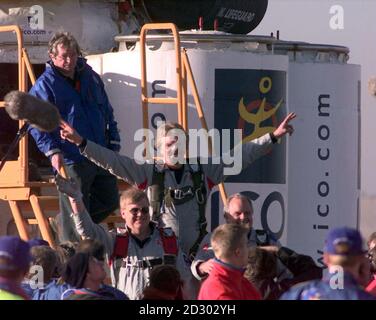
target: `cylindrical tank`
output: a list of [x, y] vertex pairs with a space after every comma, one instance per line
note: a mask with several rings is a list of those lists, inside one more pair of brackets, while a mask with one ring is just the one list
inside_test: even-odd
[[[294, 111], [299, 115], [294, 122], [295, 134], [274, 146], [273, 151], [258, 160], [238, 176], [229, 176], [226, 182], [227, 193], [246, 192], [254, 202], [254, 226], [270, 230], [285, 245], [313, 256], [319, 262], [321, 258], [321, 249], [327, 229], [338, 225], [357, 226], [357, 218], [359, 147], [359, 106], [358, 85], [360, 77], [360, 66], [346, 64], [349, 50], [345, 47], [283, 42], [269, 37], [245, 36], [203, 32], [181, 32], [181, 43], [186, 49], [191, 64], [209, 128], [226, 129], [242, 129], [244, 142], [272, 130], [288, 112]], [[122, 142], [122, 152], [133, 157], [135, 148], [141, 143], [134, 140], [135, 131], [142, 126], [140, 75], [140, 54], [137, 36], [117, 37], [122, 51], [89, 57], [89, 63], [102, 75], [121, 130]], [[170, 35], [152, 35], [147, 52], [148, 88], [149, 96], [160, 97], [176, 97], [174, 53]], [[176, 121], [177, 113], [173, 105], [149, 105], [149, 123], [151, 128], [155, 128], [157, 121], [164, 118]], [[207, 215], [211, 229], [223, 221], [222, 206], [218, 192], [214, 191], [208, 202]], [[188, 87], [189, 115], [189, 128], [201, 128], [191, 91]]]
[[[44, 63], [48, 60], [47, 49], [48, 42], [55, 32], [63, 30], [71, 32], [79, 42], [84, 55], [108, 52], [115, 46], [114, 37], [119, 34], [127, 35], [139, 31], [143, 24], [147, 22], [173, 22], [182, 30], [199, 28], [199, 18], [203, 21], [202, 28], [206, 30], [213, 30], [215, 26], [220, 31], [241, 34], [249, 33], [260, 23], [266, 12], [268, 0], [205, 0], [185, 1], [163, 0], [139, 0], [122, 2], [94, 0], [40, 0], [37, 4], [31, 0], [22, 0], [18, 1], [2, 0], [0, 7], [0, 25], [18, 25], [22, 28], [25, 45], [32, 63]], [[16, 37], [9, 33], [0, 33], [0, 63], [17, 63]]]
[[289, 189], [288, 200], [289, 206], [288, 243], [299, 251], [307, 252], [321, 262], [323, 243], [328, 229], [338, 226], [347, 226], [358, 227], [360, 182], [360, 66], [347, 64], [348, 49], [327, 45], [313, 45], [304, 43], [282, 42], [275, 44], [275, 53], [288, 55], [290, 59], [288, 71], [288, 109], [299, 114], [295, 124], [296, 133], [289, 141], [289, 158], [288, 165]]
[[[65, 0], [61, 1], [53, 0], [42, 0], [37, 2], [29, 0], [12, 1], [8, 0], [2, 0], [0, 6], [0, 25], [18, 25], [22, 28], [25, 45], [32, 63], [44, 63], [48, 60], [47, 47], [49, 41], [54, 33], [62, 30], [71, 32], [75, 37], [80, 45], [84, 54], [91, 54], [107, 52], [116, 45], [114, 40], [114, 36], [119, 34], [119, 28], [118, 5], [113, 2], [108, 2], [97, 0]], [[15, 35], [8, 33], [0, 33], [0, 63], [17, 63], [16, 39]]]

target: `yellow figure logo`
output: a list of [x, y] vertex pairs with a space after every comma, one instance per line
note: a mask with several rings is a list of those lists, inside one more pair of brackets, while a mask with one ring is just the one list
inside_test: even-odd
[[[279, 101], [275, 107], [269, 107], [266, 111], [266, 98], [264, 97], [259, 106], [256, 113], [248, 112], [250, 111], [246, 109], [250, 107], [255, 107], [253, 103], [248, 106], [244, 106], [244, 100], [245, 99], [241, 98], [239, 103], [238, 108], [240, 116], [245, 122], [253, 124], [254, 126], [253, 132], [242, 140], [243, 143], [250, 141], [263, 135], [274, 131], [275, 127], [272, 126], [260, 127], [260, 124], [264, 121], [272, 117], [277, 111], [282, 104], [283, 98]], [[263, 77], [259, 83], [259, 89], [262, 94], [269, 92], [272, 86], [272, 81], [270, 77]]]

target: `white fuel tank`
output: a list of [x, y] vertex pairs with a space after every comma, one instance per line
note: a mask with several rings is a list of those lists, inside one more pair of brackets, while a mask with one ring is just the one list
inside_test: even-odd
[[[25, 45], [32, 63], [44, 63], [48, 60], [47, 47], [49, 41], [55, 32], [63, 30], [71, 32], [75, 37], [80, 45], [84, 54], [90, 54], [107, 52], [116, 45], [114, 38], [119, 32], [118, 4], [114, 2], [101, 1], [97, 0], [41, 0], [37, 2], [29, 0], [12, 1], [8, 0], [3, 0], [0, 4], [0, 25], [18, 25], [22, 28]], [[16, 39], [15, 35], [8, 33], [0, 33], [0, 63], [17, 63]]]

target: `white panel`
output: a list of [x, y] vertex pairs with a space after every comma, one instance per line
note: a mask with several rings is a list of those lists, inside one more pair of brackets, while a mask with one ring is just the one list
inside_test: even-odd
[[358, 173], [358, 115], [357, 87], [360, 76], [360, 67], [352, 65], [324, 64], [297, 64], [291, 63], [289, 70], [289, 109], [297, 113], [298, 117], [295, 122], [295, 134], [289, 141], [289, 208], [288, 245], [298, 250], [309, 254], [318, 259], [321, 255], [317, 250], [322, 250], [324, 241], [328, 228], [346, 225], [357, 228]]

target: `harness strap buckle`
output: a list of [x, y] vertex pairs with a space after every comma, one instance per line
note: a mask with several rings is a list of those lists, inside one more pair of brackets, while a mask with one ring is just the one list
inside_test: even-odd
[[186, 196], [193, 195], [193, 192], [191, 187], [189, 187], [186, 192], [181, 189], [170, 189], [170, 191], [172, 191], [173, 198], [176, 200], [183, 200]]
[[201, 187], [195, 190], [195, 192], [196, 200], [199, 205], [203, 205], [205, 202], [205, 198], [202, 191], [202, 187]]
[[184, 194], [182, 190], [180, 189], [173, 189], [173, 195], [174, 199], [181, 200], [184, 198]]

